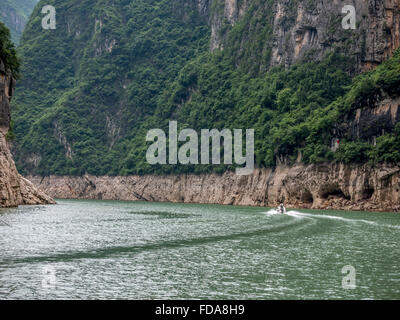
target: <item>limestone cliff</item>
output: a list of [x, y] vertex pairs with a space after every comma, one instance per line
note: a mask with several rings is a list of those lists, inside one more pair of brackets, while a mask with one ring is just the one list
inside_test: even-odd
[[260, 206], [275, 206], [280, 202], [284, 202], [290, 207], [302, 208], [383, 211], [400, 211], [400, 167], [385, 165], [372, 166], [366, 165], [351, 165], [335, 164], [303, 165], [298, 164], [292, 167], [281, 166], [275, 169], [256, 169], [252, 175], [246, 176], [238, 176], [231, 172], [227, 172], [222, 175], [210, 174], [196, 175], [192, 174], [186, 175], [152, 176], [99, 177], [87, 175], [82, 177], [63, 177], [59, 176], [41, 177], [28, 177], [53, 197], [60, 198], [148, 201], [196, 203]]
[[10, 122], [10, 102], [13, 92], [15, 84], [15, 81], [1, 60], [0, 61], [0, 207], [13, 207], [25, 204], [46, 204], [55, 203], [52, 199], [42, 192], [37, 189], [31, 182], [24, 178], [18, 173], [10, 152], [6, 137], [9, 130]]
[[[272, 10], [271, 21], [266, 22], [273, 25], [270, 40], [264, 44], [265, 50], [271, 50], [270, 66], [281, 65], [288, 67], [300, 59], [307, 57], [312, 60], [321, 58], [326, 52], [338, 49], [343, 53], [354, 56], [356, 62], [355, 71], [357, 72], [373, 68], [392, 55], [393, 51], [400, 46], [400, 0], [353, 0], [349, 1], [333, 0], [310, 1], [306, 0], [277, 0], [272, 2], [272, 9], [267, 1], [251, 0], [216, 0], [212, 1], [198, 0], [201, 11], [208, 12], [204, 8], [207, 4], [217, 9], [211, 10], [210, 21], [212, 30], [211, 41], [211, 50], [222, 48], [226, 34], [223, 30], [225, 21], [233, 26], [248, 14], [259, 15], [261, 11]], [[341, 21], [345, 16], [341, 9], [346, 5], [353, 5], [356, 10], [356, 30], [344, 30], [341, 26]], [[257, 32], [259, 26], [253, 25], [246, 36], [251, 36], [251, 32]], [[244, 44], [245, 39], [240, 39]]]

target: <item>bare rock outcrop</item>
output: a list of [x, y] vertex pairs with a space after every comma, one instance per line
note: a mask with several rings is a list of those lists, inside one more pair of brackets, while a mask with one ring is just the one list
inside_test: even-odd
[[303, 165], [299, 164], [291, 167], [283, 166], [273, 169], [256, 169], [250, 176], [238, 176], [233, 172], [227, 172], [222, 175], [212, 174], [195, 175], [191, 174], [160, 176], [147, 175], [143, 176], [132, 176], [120, 177], [103, 176], [99, 177], [88, 175], [81, 177], [62, 176], [36, 177], [28, 177], [42, 189], [55, 198], [68, 198], [114, 200], [150, 201], [219, 204], [232, 205], [265, 206], [274, 206], [281, 202], [285, 202], [289, 207], [321, 209], [332, 209], [378, 211], [400, 211], [400, 167], [387, 165], [372, 166], [368, 165], [322, 164], [314, 165]]
[[29, 181], [19, 174], [15, 166], [7, 141], [7, 134], [9, 130], [10, 122], [10, 102], [14, 89], [15, 81], [1, 60], [0, 61], [0, 207], [13, 207], [26, 204], [49, 204], [54, 203], [54, 200], [38, 189]]
[[[322, 0], [318, 1], [298, 0], [274, 0], [272, 8], [257, 0], [215, 0], [211, 1], [197, 0], [202, 12], [209, 12], [203, 8], [208, 5], [215, 9], [210, 11], [211, 39], [210, 50], [223, 49], [223, 44], [226, 34], [222, 31], [228, 23], [234, 26], [246, 13], [257, 14], [261, 11], [272, 11], [272, 20], [267, 22], [273, 25], [270, 41], [264, 44], [265, 49], [271, 49], [271, 58], [269, 67], [277, 65], [283, 65], [287, 67], [305, 57], [311, 60], [321, 59], [327, 52], [337, 49], [344, 54], [355, 57], [355, 72], [364, 71], [375, 67], [385, 60], [389, 58], [400, 45], [400, 0], [353, 0], [345, 2], [338, 0]], [[344, 5], [353, 5], [356, 10], [356, 30], [346, 30], [342, 28], [342, 19], [346, 16], [342, 12]], [[257, 26], [253, 26], [253, 30], [257, 30]], [[247, 39], [241, 39], [242, 43]], [[242, 45], [241, 49], [245, 50]]]

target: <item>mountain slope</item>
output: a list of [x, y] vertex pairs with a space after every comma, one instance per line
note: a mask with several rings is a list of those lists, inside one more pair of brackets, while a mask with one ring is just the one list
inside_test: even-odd
[[[14, 150], [18, 166], [24, 173], [81, 175], [86, 172], [97, 175], [223, 171], [230, 167], [190, 166], [150, 166], [144, 158], [149, 144], [145, 140], [147, 130], [154, 128], [167, 128], [169, 120], [178, 120], [181, 128], [254, 128], [256, 133], [256, 160], [258, 166], [275, 166], [281, 163], [335, 161], [349, 162], [384, 161], [399, 162], [396, 150], [398, 139], [396, 126], [399, 116], [397, 98], [399, 53], [377, 69], [353, 78], [361, 71], [375, 68], [391, 56], [399, 45], [400, 0], [353, 1], [357, 11], [357, 30], [344, 30], [341, 25], [343, 3], [339, 1], [233, 0], [170, 0], [132, 1], [124, 0], [67, 0], [40, 1], [33, 13], [21, 43], [22, 70], [23, 78], [17, 89], [14, 107], [16, 141]], [[57, 30], [41, 30], [41, 4], [55, 5], [57, 12]], [[377, 114], [380, 124], [375, 131], [363, 127], [363, 123], [370, 125]], [[341, 148], [335, 153], [331, 148], [332, 142], [340, 139]]]
[[23, 31], [25, 26], [34, 7], [39, 0], [0, 0], [0, 20], [9, 28], [11, 33], [11, 37], [14, 43], [18, 43]]
[[[119, 161], [122, 167], [133, 137], [138, 136], [139, 124], [154, 112], [161, 96], [185, 64], [200, 52], [208, 51], [209, 28], [204, 18], [197, 12], [195, 3], [181, 0], [167, 1], [117, 1], [111, 6], [109, 1], [74, 1], [52, 1], [57, 9], [57, 29], [43, 31], [40, 26], [40, 4], [36, 7], [21, 43], [21, 56], [23, 60], [23, 76], [15, 102], [15, 124], [18, 146], [22, 152], [16, 152], [18, 161], [27, 163], [26, 170], [38, 163], [37, 169], [44, 173], [50, 170], [55, 173], [80, 174], [88, 170], [92, 172], [119, 172]], [[29, 135], [33, 139], [29, 141], [21, 141]]]

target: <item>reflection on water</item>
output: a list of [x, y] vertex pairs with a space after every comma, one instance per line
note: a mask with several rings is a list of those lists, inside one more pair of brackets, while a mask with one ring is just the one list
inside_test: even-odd
[[[264, 208], [234, 207], [230, 206], [95, 201], [62, 200], [55, 206], [34, 206], [0, 211], [0, 298], [5, 299], [173, 299], [361, 299], [400, 298], [400, 214], [376, 213], [292, 210], [285, 215]], [[343, 289], [343, 266], [355, 267], [355, 289]]]

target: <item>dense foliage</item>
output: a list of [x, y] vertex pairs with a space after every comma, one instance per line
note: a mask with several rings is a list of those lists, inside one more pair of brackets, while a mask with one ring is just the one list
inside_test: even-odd
[[[182, 0], [140, 0], [136, 1], [124, 0], [113, 1], [113, 6], [108, 0], [52, 1], [39, 2], [22, 38], [20, 50], [23, 61], [23, 79], [19, 83], [14, 101], [14, 113], [16, 140], [16, 159], [18, 164], [24, 163], [22, 170], [29, 170], [29, 160], [41, 157], [36, 173], [80, 174], [85, 172], [119, 174], [130, 165], [129, 153], [138, 151], [135, 139], [143, 139], [143, 125], [158, 106], [161, 96], [189, 60], [208, 50], [210, 30], [206, 22], [197, 12], [195, 3]], [[43, 4], [55, 5], [57, 12], [57, 30], [42, 30], [40, 9]]]
[[4, 24], [0, 22], [0, 59], [2, 60], [6, 67], [10, 69], [14, 77], [18, 78], [19, 74], [20, 62], [17, 56], [16, 50], [10, 38], [10, 32], [8, 28]]
[[[23, 78], [17, 90], [13, 113], [16, 139], [15, 154], [19, 170], [43, 175], [52, 174], [66, 174], [79, 175], [84, 173], [117, 175], [153, 173], [223, 171], [230, 167], [195, 166], [150, 166], [144, 158], [149, 144], [145, 140], [147, 130], [154, 128], [167, 129], [169, 120], [177, 120], [180, 128], [209, 129], [235, 128], [240, 129], [254, 128], [256, 135], [256, 162], [258, 166], [274, 166], [280, 162], [291, 163], [298, 160], [308, 163], [327, 161], [359, 162], [372, 161], [399, 161], [399, 141], [397, 129], [377, 139], [376, 147], [364, 141], [343, 140], [338, 151], [334, 153], [330, 148], [334, 130], [354, 109], [362, 100], [382, 89], [391, 94], [399, 94], [400, 53], [374, 71], [351, 80], [350, 72], [353, 61], [337, 53], [331, 53], [319, 62], [302, 61], [288, 69], [278, 67], [269, 70], [272, 1], [256, 1], [239, 22], [233, 26], [226, 22], [221, 31], [224, 35], [224, 51], [209, 52], [210, 29], [205, 18], [199, 14], [194, 1], [176, 0], [69, 0], [49, 0], [42, 3], [54, 5], [57, 9], [57, 30], [41, 30], [40, 3], [35, 10], [24, 34], [20, 49], [23, 60]], [[257, 4], [264, 6], [264, 10], [257, 10]], [[211, 10], [220, 10], [217, 5]]]

